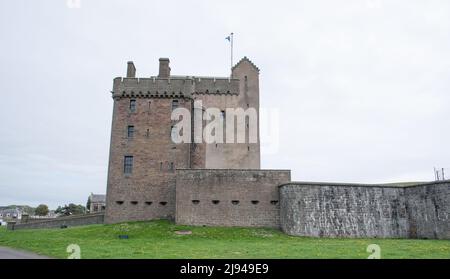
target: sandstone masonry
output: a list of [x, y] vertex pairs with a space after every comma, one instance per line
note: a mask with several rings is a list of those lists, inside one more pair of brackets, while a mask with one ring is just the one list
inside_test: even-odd
[[114, 101], [107, 188], [107, 197], [105, 221], [109, 223], [134, 220], [144, 220], [164, 218], [175, 219], [175, 197], [176, 169], [218, 168], [223, 169], [260, 169], [260, 152], [259, 135], [256, 143], [211, 143], [188, 143], [176, 144], [172, 142], [171, 133], [174, 122], [170, 119], [173, 108], [185, 108], [194, 115], [194, 101], [201, 100], [203, 105], [202, 109], [217, 108], [224, 111], [228, 108], [254, 108], [259, 114], [259, 69], [245, 56], [232, 70], [232, 77], [211, 77], [175, 76], [170, 73], [169, 58], [160, 58], [159, 76], [144, 78], [136, 78], [136, 68], [132, 62], [128, 62], [127, 77], [114, 78], [112, 96]]

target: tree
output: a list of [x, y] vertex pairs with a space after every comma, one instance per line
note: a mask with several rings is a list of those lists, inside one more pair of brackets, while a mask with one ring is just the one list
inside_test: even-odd
[[39, 216], [46, 216], [49, 212], [48, 206], [44, 204], [40, 204], [35, 210], [35, 214]]
[[59, 206], [58, 207], [55, 211], [55, 213], [65, 215], [65, 216], [74, 215], [84, 214], [86, 212], [86, 208], [84, 206], [80, 205], [76, 205], [72, 203], [68, 204], [70, 205], [64, 205], [63, 207]]

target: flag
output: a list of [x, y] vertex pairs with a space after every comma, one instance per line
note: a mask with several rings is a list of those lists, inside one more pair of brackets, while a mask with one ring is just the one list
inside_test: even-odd
[[229, 41], [231, 41], [231, 36], [227, 36], [225, 39]]

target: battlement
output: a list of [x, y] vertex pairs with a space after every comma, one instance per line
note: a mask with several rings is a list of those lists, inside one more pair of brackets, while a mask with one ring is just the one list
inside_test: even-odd
[[144, 78], [126, 78], [118, 77], [114, 79], [113, 93], [113, 97], [128, 97], [132, 96], [153, 97], [167, 97], [171, 96], [184, 97], [190, 97], [195, 94], [220, 94], [239, 95], [239, 79], [207, 77], [209, 78], [197, 77], [188, 77], [178, 77], [160, 78], [156, 77]]
[[239, 79], [226, 77], [175, 76], [170, 75], [169, 59], [163, 57], [160, 61], [160, 72], [158, 76], [154, 76], [147, 78], [135, 78], [136, 69], [132, 61], [128, 62], [127, 77], [118, 77], [114, 79], [113, 90], [113, 98], [128, 97], [182, 97], [189, 98], [196, 94], [209, 94], [218, 95], [222, 94], [239, 95]]

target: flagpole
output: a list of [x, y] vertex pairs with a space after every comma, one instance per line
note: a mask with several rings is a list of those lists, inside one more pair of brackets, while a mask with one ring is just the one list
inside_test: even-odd
[[233, 33], [229, 34], [231, 35], [230, 40], [231, 38], [231, 66], [230, 68], [231, 72], [230, 76], [232, 77], [233, 60]]

